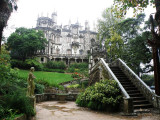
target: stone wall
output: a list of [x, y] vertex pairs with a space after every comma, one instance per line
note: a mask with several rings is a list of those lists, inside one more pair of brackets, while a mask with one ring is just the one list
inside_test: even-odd
[[43, 94], [36, 94], [36, 103], [47, 101], [59, 101], [60, 99], [59, 95], [60, 96], [61, 95], [65, 95], [65, 100], [68, 101], [75, 101], [77, 97], [78, 94], [77, 93], [65, 94], [55, 94], [49, 93], [45, 93]]

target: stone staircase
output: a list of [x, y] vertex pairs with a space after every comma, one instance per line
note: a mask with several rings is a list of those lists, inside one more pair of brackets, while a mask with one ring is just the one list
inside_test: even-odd
[[149, 103], [149, 101], [147, 101], [145, 97], [140, 92], [134, 84], [129, 79], [119, 67], [110, 67], [110, 68], [119, 81], [122, 85], [126, 91], [133, 100], [133, 108], [135, 112], [138, 111], [145, 110], [153, 107], [152, 104]]

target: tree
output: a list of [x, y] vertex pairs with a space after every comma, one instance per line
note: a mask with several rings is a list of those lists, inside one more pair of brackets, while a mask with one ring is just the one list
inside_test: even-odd
[[139, 26], [144, 22], [145, 14], [139, 14], [134, 18], [129, 18], [125, 19], [122, 21], [118, 23], [117, 28], [118, 33], [121, 35], [124, 41], [125, 42], [126, 42], [130, 39], [132, 39], [136, 37], [141, 32], [142, 28]]
[[12, 11], [15, 10], [17, 10], [16, 0], [0, 0], [0, 55], [1, 53], [1, 49], [2, 35], [4, 27], [5, 27], [10, 16]]
[[46, 37], [45, 39], [44, 35], [42, 31], [37, 31], [33, 29], [21, 28], [17, 28], [15, 32], [10, 35], [7, 42], [8, 46], [9, 50], [10, 48], [11, 53], [11, 57], [13, 58], [17, 58], [23, 60], [27, 59], [25, 58], [30, 58], [36, 55], [36, 54], [38, 50], [42, 50], [45, 49], [45, 46], [47, 42]]
[[[149, 31], [145, 31], [147, 32], [143, 32], [140, 36], [139, 34], [136, 38], [132, 39], [129, 40], [127, 45], [126, 48], [127, 46], [126, 52], [127, 56], [125, 57], [124, 58], [124, 59], [126, 62], [132, 69], [136, 74], [140, 76], [140, 73], [147, 73], [152, 71], [153, 69], [151, 64], [150, 63], [152, 59], [152, 56], [150, 48], [147, 44], [146, 38], [147, 39], [151, 37], [151, 33]], [[142, 69], [141, 65], [142, 63], [144, 67]]]
[[113, 12], [117, 10], [116, 9], [112, 10], [111, 8], [108, 8], [104, 10], [102, 14], [102, 19], [99, 19], [98, 22], [98, 34], [101, 38], [100, 39], [106, 38], [110, 38], [110, 31], [109, 33], [110, 29], [110, 28], [114, 28], [115, 30], [117, 23], [118, 23], [124, 18], [116, 18], [115, 16], [115, 12]]
[[[111, 36], [108, 40], [107, 38], [105, 43], [107, 48], [107, 52], [109, 55], [110, 59], [113, 59], [111, 61], [116, 59], [117, 58], [121, 57], [123, 50], [123, 46], [124, 44], [122, 39], [120, 35], [118, 34], [117, 33], [115, 30], [114, 31], [112, 27], [110, 30], [110, 34]], [[109, 45], [110, 43], [110, 47]]]
[[134, 12], [136, 12], [136, 8], [140, 9], [138, 10], [143, 10], [145, 8], [150, 4], [154, 4], [155, 8], [156, 6], [155, 20], [158, 26], [158, 32], [155, 32], [155, 28], [156, 28], [154, 25], [154, 20], [152, 15], [150, 15], [151, 28], [152, 38], [151, 40], [148, 40], [149, 44], [152, 46], [154, 66], [154, 70], [155, 86], [155, 93], [158, 95], [160, 95], [160, 60], [159, 55], [160, 57], [160, 51], [159, 53], [160, 49], [160, 1], [158, 0], [128, 0], [130, 1], [126, 0], [114, 0], [115, 4], [114, 2], [115, 7], [119, 9], [122, 14], [121, 15], [121, 16], [125, 15], [128, 9], [130, 8], [134, 8]]

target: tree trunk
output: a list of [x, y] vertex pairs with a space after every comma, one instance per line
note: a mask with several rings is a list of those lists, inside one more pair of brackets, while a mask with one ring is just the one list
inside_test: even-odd
[[0, 55], [1, 53], [1, 48], [2, 38], [3, 28], [0, 28]]
[[[154, 74], [155, 88], [155, 93], [158, 95], [160, 95], [160, 65], [159, 58], [160, 52], [159, 54], [158, 49], [160, 47], [157, 42], [157, 45], [153, 46], [152, 47], [153, 56], [154, 70]], [[158, 25], [158, 34], [157, 32], [158, 36], [158, 37], [155, 38], [158, 38], [154, 40], [159, 41], [160, 41], [159, 37], [160, 38], [160, 1], [159, 0], [155, 0], [156, 11], [155, 18], [156, 21]]]

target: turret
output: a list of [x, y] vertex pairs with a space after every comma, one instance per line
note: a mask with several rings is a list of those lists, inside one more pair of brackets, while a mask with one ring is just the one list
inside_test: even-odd
[[54, 21], [54, 24], [57, 24], [57, 13], [55, 12], [53, 12], [51, 16], [52, 18], [53, 23]]
[[87, 21], [85, 21], [85, 30], [89, 31], [88, 30], [90, 29], [89, 24], [89, 22]]

